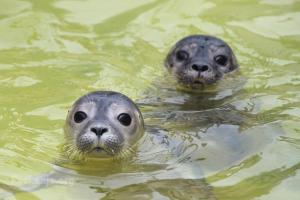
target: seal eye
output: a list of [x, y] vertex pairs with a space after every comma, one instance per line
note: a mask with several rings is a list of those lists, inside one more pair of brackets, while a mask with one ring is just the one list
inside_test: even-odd
[[126, 113], [121, 113], [118, 117], [118, 119], [122, 125], [127, 126], [129, 126], [130, 125], [132, 120], [131, 119], [130, 115]]
[[74, 120], [76, 123], [80, 123], [87, 118], [87, 114], [86, 113], [82, 111], [77, 111], [79, 112], [76, 112], [74, 116]]
[[227, 60], [228, 60], [226, 56], [222, 55], [219, 55], [215, 57], [215, 62], [216, 62], [220, 65], [225, 66], [227, 64]]
[[183, 50], [179, 50], [176, 54], [176, 58], [180, 61], [184, 61], [188, 59], [189, 57], [189, 56], [188, 52], [187, 52]]

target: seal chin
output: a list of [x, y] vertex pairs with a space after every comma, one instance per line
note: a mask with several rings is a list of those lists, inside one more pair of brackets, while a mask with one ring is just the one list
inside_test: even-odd
[[203, 89], [205, 87], [205, 83], [201, 81], [197, 80], [193, 82], [188, 86], [186, 85], [183, 87], [187, 87], [193, 89]]
[[184, 81], [178, 81], [178, 82], [181, 86], [182, 88], [191, 89], [205, 89], [206, 86], [211, 85], [212, 85], [217, 82], [218, 79], [214, 79], [198, 78], [195, 79], [191, 77], [192, 78], [187, 79]]
[[204, 86], [204, 82], [199, 80], [195, 80], [193, 83], [194, 86], [199, 87], [203, 87]]
[[89, 158], [90, 157], [111, 157], [112, 155], [112, 153], [111, 152], [106, 150], [106, 149], [99, 146], [95, 147], [88, 153]]
[[94, 149], [93, 147], [93, 151], [98, 152], [104, 151], [105, 150], [101, 147], [95, 147]]
[[96, 158], [111, 157], [109, 158], [113, 157], [117, 157], [119, 154], [119, 153], [123, 151], [122, 149], [116, 150], [107, 148], [103, 148], [103, 147], [98, 146], [93, 148], [92, 147], [91, 151], [90, 151], [87, 153], [86, 154], [87, 157]]
[[204, 79], [200, 78], [188, 77], [183, 78], [185, 79], [178, 79], [177, 81], [182, 88], [189, 88], [196, 89], [200, 89], [204, 88], [205, 84], [206, 86], [206, 81]]

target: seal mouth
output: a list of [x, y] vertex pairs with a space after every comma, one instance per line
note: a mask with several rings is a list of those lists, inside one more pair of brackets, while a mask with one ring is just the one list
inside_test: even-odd
[[97, 152], [106, 152], [104, 148], [98, 146], [94, 148], [93, 147], [92, 151]]
[[193, 82], [195, 83], [193, 84], [199, 85], [203, 85], [203, 83], [201, 81], [197, 80]]
[[102, 148], [104, 147], [96, 146], [98, 147], [94, 147], [91, 152], [92, 153], [101, 154], [105, 154], [112, 155], [112, 151], [111, 153], [110, 149]]
[[202, 87], [200, 88], [204, 87], [205, 84], [203, 84], [205, 83], [199, 80], [195, 80], [192, 85], [192, 87], [196, 87], [199, 88]]

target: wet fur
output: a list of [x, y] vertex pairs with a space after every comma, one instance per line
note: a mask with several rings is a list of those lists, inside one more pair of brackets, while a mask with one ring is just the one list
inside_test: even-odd
[[[216, 82], [222, 78], [225, 74], [233, 71], [238, 68], [238, 64], [235, 56], [232, 50], [228, 44], [222, 40], [218, 38], [210, 36], [202, 35], [193, 35], [184, 38], [177, 42], [167, 55], [164, 63], [166, 68], [167, 68], [168, 72], [172, 74], [179, 84], [188, 88], [203, 88], [203, 86], [212, 84]], [[181, 50], [183, 50], [188, 53], [189, 57], [187, 60], [183, 61], [176, 59], [176, 53]], [[201, 72], [192, 69], [192, 65], [200, 63], [208, 66], [209, 70]], [[214, 58], [219, 55], [224, 55], [227, 59], [227, 64], [223, 67], [214, 60]]]
[[[143, 134], [144, 130], [144, 124], [142, 116], [137, 106], [127, 97], [119, 93], [113, 92], [101, 91], [90, 93], [78, 99], [74, 104], [68, 114], [65, 126], [65, 144], [63, 150], [69, 159], [74, 160], [84, 160], [88, 158], [91, 153], [98, 156], [97, 151], [95, 151], [95, 143], [101, 143], [101, 148], [99, 151], [109, 157], [118, 159], [119, 158], [124, 157], [133, 151], [132, 147]], [[132, 122], [129, 127], [124, 127], [114, 118], [117, 118], [115, 114], [124, 110], [128, 110], [132, 118]], [[108, 128], [109, 131], [99, 138], [89, 131], [94, 124], [98, 125], [102, 125]], [[83, 123], [75, 123], [73, 119], [75, 112], [86, 109], [87, 114], [91, 116]], [[113, 109], [115, 105], [118, 109]], [[92, 113], [88, 113], [89, 110]]]

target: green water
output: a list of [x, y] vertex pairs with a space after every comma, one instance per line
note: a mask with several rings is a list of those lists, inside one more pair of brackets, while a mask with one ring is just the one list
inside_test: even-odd
[[[0, 0], [0, 187], [0, 199], [173, 199], [268, 200], [299, 200], [300, 174], [300, 68], [300, 2], [296, 0], [277, 1], [273, 0], [191, 0], [187, 1], [171, 0], [113, 0], [109, 1], [89, 0], [82, 1], [60, 0]], [[137, 101], [145, 118], [147, 129], [146, 135], [140, 142], [135, 154], [124, 163], [106, 161], [70, 166], [56, 164], [64, 138], [62, 129], [68, 108], [76, 98], [87, 92], [100, 89], [120, 91]], [[163, 65], [163, 60], [169, 48], [181, 37], [197, 33], [214, 35], [222, 38], [232, 46], [240, 64], [240, 72], [233, 74], [217, 85], [199, 94], [193, 94], [177, 90], [170, 79], [165, 79], [166, 74]], [[26, 184], [32, 185], [37, 184], [41, 187], [23, 192], [19, 190]], [[51, 178], [43, 176], [52, 173]], [[44, 180], [49, 184], [41, 185]]]

